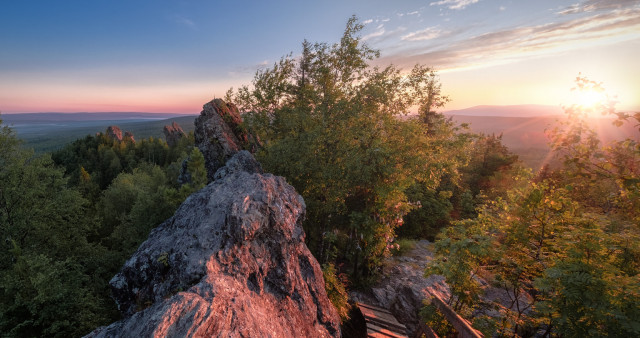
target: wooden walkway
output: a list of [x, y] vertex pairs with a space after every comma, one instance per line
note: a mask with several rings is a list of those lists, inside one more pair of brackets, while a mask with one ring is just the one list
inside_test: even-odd
[[396, 338], [407, 338], [406, 327], [397, 321], [397, 320], [388, 310], [367, 304], [357, 303], [358, 307], [365, 319], [367, 331], [367, 337], [378, 338], [387, 338], [391, 337]]

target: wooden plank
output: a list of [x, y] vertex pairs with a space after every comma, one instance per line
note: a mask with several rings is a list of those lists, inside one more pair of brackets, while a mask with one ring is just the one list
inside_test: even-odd
[[432, 328], [428, 326], [423, 322], [420, 322], [418, 326], [418, 330], [416, 332], [414, 336], [414, 338], [420, 338], [424, 335], [427, 338], [439, 338], [438, 336]]
[[365, 320], [367, 328], [368, 335], [372, 337], [406, 337], [406, 328], [403, 324], [399, 323], [395, 317], [387, 310], [367, 304], [357, 303], [357, 305]]
[[361, 311], [365, 317], [379, 318], [390, 323], [398, 325], [403, 325], [398, 322], [396, 318], [388, 311], [381, 308], [378, 308], [370, 305], [358, 303]]
[[395, 317], [387, 311], [372, 310], [366, 307], [358, 305], [360, 309], [367, 322], [372, 322], [380, 326], [399, 332], [406, 332], [406, 328], [403, 324], [399, 323]]
[[454, 327], [459, 334], [458, 337], [465, 338], [484, 338], [483, 334], [473, 328], [469, 322], [465, 319], [460, 316], [440, 298], [438, 294], [434, 292], [429, 292], [432, 296], [432, 302], [440, 311], [446, 318], [449, 323]]
[[396, 332], [389, 330], [385, 328], [374, 325], [375, 324], [368, 323], [367, 326], [367, 336], [370, 337], [374, 337], [376, 338], [380, 337], [389, 338], [389, 337], [396, 338], [407, 338], [407, 336], [403, 334], [400, 334]]

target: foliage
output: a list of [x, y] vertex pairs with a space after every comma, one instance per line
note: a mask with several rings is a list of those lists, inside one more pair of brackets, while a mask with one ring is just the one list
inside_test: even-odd
[[[437, 76], [432, 69], [417, 65], [407, 75], [391, 65], [385, 68], [372, 67], [369, 62], [380, 54], [363, 43], [358, 34], [363, 27], [355, 18], [351, 18], [339, 43], [333, 44], [304, 42], [302, 54], [297, 60], [290, 55], [283, 58], [271, 68], [256, 72], [252, 87], [242, 86], [233, 97], [243, 113], [250, 129], [257, 133], [265, 145], [257, 155], [266, 170], [285, 177], [305, 199], [308, 209], [308, 216], [304, 226], [310, 248], [321, 261], [332, 251], [339, 254], [336, 260], [344, 262], [356, 284], [368, 283], [378, 275], [382, 259], [389, 254], [389, 246], [395, 237], [395, 229], [402, 224], [402, 217], [416, 206], [407, 194], [407, 188], [419, 183], [425, 189], [435, 189], [446, 172], [455, 176], [457, 158], [449, 156], [456, 143], [461, 142], [454, 133], [454, 124], [432, 111], [448, 101], [441, 93]], [[403, 118], [413, 107], [418, 107], [419, 118]]]
[[444, 275], [451, 291], [451, 296], [447, 303], [457, 312], [464, 311], [469, 312], [478, 301], [481, 290], [481, 285], [476, 277], [480, 268], [486, 265], [494, 255], [493, 248], [493, 237], [485, 231], [487, 221], [483, 218], [475, 221], [470, 220], [458, 222], [453, 227], [445, 228], [439, 236], [439, 240], [435, 244], [435, 256], [425, 272], [426, 276], [433, 274]]
[[429, 327], [434, 330], [438, 337], [448, 337], [452, 335], [456, 332], [454, 327], [448, 322], [443, 314], [439, 310], [435, 305], [429, 302], [425, 301], [424, 304], [425, 305], [420, 311], [420, 317], [423, 322]]
[[414, 240], [403, 238], [399, 238], [395, 243], [395, 247], [392, 251], [393, 256], [403, 256], [407, 254], [414, 249], [416, 245], [416, 241]]
[[[553, 146], [565, 159], [565, 166], [556, 172], [549, 172], [524, 186], [519, 186], [484, 206], [475, 219], [462, 222], [444, 231], [436, 244], [436, 256], [427, 272], [443, 274], [453, 293], [450, 301], [463, 315], [470, 316], [482, 293], [479, 282], [472, 277], [480, 271], [493, 286], [501, 288], [509, 296], [509, 302], [494, 305], [501, 315], [494, 322], [498, 335], [619, 336], [637, 336], [640, 332], [639, 307], [640, 270], [638, 265], [640, 233], [635, 195], [637, 173], [635, 162], [639, 154], [635, 140], [623, 140], [604, 147], [587, 125], [585, 107], [573, 106], [567, 108], [568, 120], [551, 131]], [[601, 89], [600, 84], [578, 77], [578, 89]], [[618, 123], [631, 116], [618, 114]]]
[[96, 251], [86, 239], [95, 228], [95, 223], [87, 214], [88, 205], [77, 190], [67, 187], [67, 181], [63, 176], [63, 171], [55, 167], [48, 156], [35, 157], [32, 152], [22, 148], [10, 129], [3, 127], [0, 132], [0, 234], [2, 241], [0, 248], [0, 331], [9, 336], [77, 336], [102, 323], [110, 318], [112, 307], [100, 303], [104, 287], [91, 283], [91, 275], [97, 272], [92, 264], [83, 264], [93, 258]]
[[348, 303], [349, 297], [345, 285], [346, 276], [338, 274], [333, 264], [330, 263], [323, 265], [323, 276], [325, 283], [325, 288], [328, 297], [340, 316], [341, 322], [346, 322], [349, 318], [349, 313], [352, 306]]
[[[118, 319], [118, 312], [109, 294], [108, 282], [130, 255], [147, 236], [150, 229], [172, 215], [177, 206], [190, 194], [203, 186], [206, 181], [203, 156], [193, 145], [193, 137], [184, 138], [176, 147], [168, 147], [164, 141], [156, 139], [141, 140], [137, 143], [113, 141], [103, 135], [91, 136], [75, 141], [53, 155], [54, 161], [49, 155], [35, 156], [32, 151], [23, 149], [11, 129], [4, 127], [0, 130], [0, 234], [3, 240], [0, 244], [0, 331], [5, 336], [50, 336], [55, 337], [82, 336], [97, 327]], [[177, 180], [183, 161], [191, 175], [191, 183], [180, 185]], [[55, 160], [64, 168], [57, 167]]]

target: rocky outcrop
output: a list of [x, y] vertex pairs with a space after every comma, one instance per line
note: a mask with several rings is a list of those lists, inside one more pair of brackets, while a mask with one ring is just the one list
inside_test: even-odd
[[122, 141], [122, 133], [121, 129], [117, 126], [108, 126], [106, 133], [107, 137], [111, 139], [111, 140]]
[[135, 141], [134, 134], [132, 132], [128, 131], [126, 131], [124, 135], [122, 140], [125, 141], [132, 142], [130, 143], [135, 143]]
[[129, 131], [126, 131], [123, 136], [122, 130], [117, 126], [113, 125], [108, 127], [106, 130], [106, 135], [109, 139], [120, 142], [125, 141], [132, 142], [130, 143], [135, 143], [135, 139], [133, 133]]
[[165, 125], [163, 129], [163, 133], [164, 133], [167, 144], [171, 147], [176, 146], [180, 140], [186, 135], [181, 127], [174, 120], [171, 125]]
[[211, 181], [218, 168], [222, 167], [228, 159], [240, 150], [248, 150], [254, 153], [258, 143], [257, 139], [245, 130], [242, 125], [242, 119], [236, 106], [232, 103], [227, 103], [220, 99], [215, 99], [204, 105], [201, 114], [195, 119], [195, 142], [197, 146], [203, 154], [206, 160], [205, 165], [207, 169], [207, 176], [209, 181]]
[[189, 196], [172, 217], [156, 228], [111, 281], [113, 295], [121, 312], [128, 318], [90, 333], [89, 337], [148, 337], [152, 336], [189, 337], [324, 337], [340, 335], [338, 315], [326, 295], [322, 273], [319, 265], [304, 243], [304, 234], [301, 224], [305, 211], [304, 201], [283, 178], [263, 173], [260, 165], [248, 151], [239, 151], [213, 175], [215, 180], [200, 191]]

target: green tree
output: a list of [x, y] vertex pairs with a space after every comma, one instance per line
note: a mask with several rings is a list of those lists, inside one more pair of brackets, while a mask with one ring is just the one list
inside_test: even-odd
[[[436, 257], [429, 271], [442, 274], [452, 286], [452, 299], [466, 301], [461, 313], [468, 315], [481, 293], [478, 283], [469, 279], [472, 274], [481, 272], [493, 286], [502, 288], [510, 298], [510, 304], [497, 305], [500, 315], [495, 323], [499, 334], [525, 336], [537, 334], [565, 336], [637, 336], [640, 332], [638, 293], [640, 288], [638, 211], [635, 196], [638, 173], [635, 164], [640, 150], [634, 140], [618, 141], [602, 147], [596, 135], [589, 127], [587, 108], [575, 105], [567, 108], [567, 120], [551, 131], [553, 149], [564, 157], [564, 166], [555, 172], [545, 173], [545, 179], [539, 178], [525, 186], [518, 187], [482, 208], [477, 218], [447, 230], [436, 244]], [[602, 90], [601, 84], [578, 77], [577, 90]], [[618, 125], [636, 117], [627, 114], [616, 114]], [[489, 255], [481, 244], [486, 240], [491, 242], [492, 251]], [[606, 101], [600, 108], [605, 114], [614, 112]]]
[[[322, 263], [336, 259], [346, 263], [356, 284], [367, 281], [374, 277], [395, 236], [395, 230], [402, 222], [402, 217], [416, 205], [406, 194], [407, 189], [418, 182], [427, 189], [435, 189], [446, 172], [455, 172], [455, 160], [448, 156], [457, 140], [452, 123], [432, 111], [447, 103], [447, 98], [441, 95], [437, 76], [432, 69], [418, 65], [406, 74], [392, 66], [381, 68], [371, 66], [369, 62], [380, 55], [364, 44], [358, 34], [363, 26], [351, 17], [339, 43], [333, 44], [304, 42], [302, 55], [297, 59], [287, 55], [271, 68], [257, 72], [252, 87], [244, 86], [239, 89], [234, 98], [244, 115], [249, 128], [258, 134], [264, 145], [257, 156], [268, 171], [284, 176], [304, 196], [309, 216], [304, 224], [309, 246]], [[417, 107], [421, 118], [403, 118], [413, 107]]]
[[32, 151], [21, 148], [20, 143], [9, 128], [3, 126], [0, 130], [0, 237], [2, 241], [0, 245], [0, 332], [7, 336], [79, 336], [112, 319], [111, 311], [114, 307], [104, 303], [107, 289], [92, 282], [92, 275], [97, 272], [95, 263], [90, 262], [99, 257], [94, 255], [96, 249], [86, 239], [95, 229], [95, 221], [87, 216], [88, 204], [77, 190], [67, 187], [67, 181], [63, 176], [63, 170], [56, 168], [48, 156], [34, 156]]

